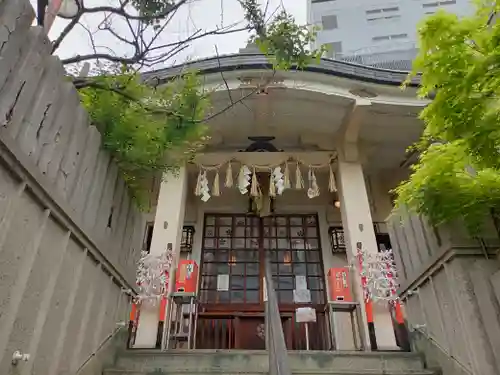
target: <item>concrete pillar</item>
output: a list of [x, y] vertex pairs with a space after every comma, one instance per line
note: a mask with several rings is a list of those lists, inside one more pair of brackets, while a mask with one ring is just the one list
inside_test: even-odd
[[[184, 221], [187, 186], [187, 171], [183, 166], [179, 171], [178, 175], [164, 174], [160, 188], [154, 223], [152, 240], [150, 250], [150, 254], [159, 255], [166, 251], [168, 244], [171, 243], [174, 252], [170, 284], [171, 287], [176, 266], [179, 258], [180, 250], [180, 246]], [[139, 348], [154, 348], [156, 343], [159, 320], [159, 306], [141, 306], [137, 331], [134, 347]]]
[[[352, 264], [356, 261], [355, 256], [357, 252], [356, 243], [361, 242], [364, 249], [374, 252], [378, 251], [367, 191], [363, 172], [361, 164], [357, 161], [353, 162], [339, 160], [338, 169], [339, 190], [341, 206], [341, 214], [347, 250], [348, 261]], [[381, 302], [380, 304], [374, 304], [373, 312], [378, 348], [396, 348], [396, 343], [389, 308], [385, 303]], [[359, 274], [353, 270], [355, 282], [353, 286], [356, 295], [361, 304], [364, 335], [363, 339], [365, 348], [370, 349], [367, 326], [365, 307], [362, 300], [363, 293], [361, 287]]]

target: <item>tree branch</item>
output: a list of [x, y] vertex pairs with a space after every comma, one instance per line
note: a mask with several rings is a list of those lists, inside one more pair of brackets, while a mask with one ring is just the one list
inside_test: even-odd
[[190, 0], [181, 0], [176, 4], [172, 5], [172, 7], [162, 12], [152, 15], [134, 15], [129, 13], [123, 8], [118, 8], [110, 6], [103, 6], [88, 8], [83, 9], [84, 13], [88, 13], [90, 14], [95, 13], [99, 13], [103, 12], [115, 14], [130, 20], [133, 20], [145, 22], [154, 20], [159, 19], [166, 18], [170, 13], [175, 11]]
[[80, 9], [77, 15], [72, 19], [71, 20], [62, 31], [61, 33], [53, 43], [52, 45], [52, 49], [51, 53], [54, 54], [54, 52], [58, 49], [65, 38], [71, 31], [79, 22], [83, 14], [81, 9]]
[[[155, 107], [155, 109], [144, 104], [144, 98], [138, 98], [131, 95], [124, 91], [122, 87], [114, 87], [97, 82], [93, 79], [81, 78], [77, 78], [72, 81], [74, 85], [77, 89], [92, 88], [105, 91], [109, 91], [118, 94], [126, 99], [139, 104], [147, 111], [154, 114], [158, 114], [170, 116], [183, 119], [184, 116], [169, 110], [162, 108]], [[242, 102], [258, 92], [260, 88], [255, 88], [255, 89], [236, 100], [231, 100], [230, 104], [218, 111], [200, 120], [191, 119], [190, 121], [196, 123], [205, 123], [210, 121], [229, 110], [236, 105]]]
[[[150, 42], [143, 51], [135, 51], [134, 55], [129, 57], [112, 55], [103, 53], [97, 53], [81, 55], [76, 55], [66, 59], [62, 59], [62, 63], [65, 65], [91, 60], [96, 60], [98, 59], [105, 60], [116, 63], [120, 63], [129, 65], [140, 64], [142, 60], [147, 63], [150, 59], [154, 60], [156, 58], [148, 58], [147, 55], [153, 51], [170, 47], [174, 47], [173, 49], [161, 56], [171, 55], [171, 51], [177, 49], [181, 50], [188, 47], [189, 43], [207, 36], [224, 35], [250, 30], [247, 26], [242, 28], [218, 30], [211, 30], [200, 34], [196, 34], [200, 31], [198, 30], [189, 37], [178, 42], [168, 43], [152, 47]], [[186, 47], [181, 48], [184, 44]], [[161, 33], [157, 33], [155, 37], [158, 35]]]

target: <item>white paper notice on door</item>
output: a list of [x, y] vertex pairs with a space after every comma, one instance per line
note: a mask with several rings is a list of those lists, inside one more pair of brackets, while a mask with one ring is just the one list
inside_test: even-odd
[[302, 275], [299, 275], [295, 276], [295, 282], [296, 286], [295, 289], [300, 290], [307, 290], [307, 280], [306, 276]]
[[296, 322], [300, 323], [315, 322], [316, 322], [316, 311], [314, 308], [308, 307], [301, 307], [296, 309]]
[[229, 275], [227, 274], [219, 274], [217, 277], [217, 291], [228, 291], [229, 289]]

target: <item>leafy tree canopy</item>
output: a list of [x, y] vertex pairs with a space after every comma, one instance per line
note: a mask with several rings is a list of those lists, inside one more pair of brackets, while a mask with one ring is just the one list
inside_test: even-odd
[[[56, 53], [63, 40], [77, 24], [88, 30], [94, 52], [67, 57], [62, 60], [68, 69], [75, 85], [79, 90], [82, 102], [102, 135], [103, 147], [109, 150], [117, 163], [132, 195], [140, 206], [145, 206], [149, 193], [148, 178], [166, 171], [175, 172], [176, 168], [202, 148], [209, 136], [205, 123], [208, 118], [213, 118], [215, 114], [208, 115], [210, 92], [205, 91], [195, 72], [187, 71], [158, 87], [142, 80], [140, 73], [161, 64], [167, 63], [192, 42], [203, 37], [244, 31], [249, 32], [251, 41], [255, 42], [273, 63], [274, 69], [288, 69], [294, 66], [300, 69], [321, 57], [324, 49], [310, 50], [309, 45], [315, 38], [318, 29], [296, 25], [294, 18], [283, 9], [279, 10], [271, 15], [267, 14], [268, 4], [261, 5], [258, 0], [237, 0], [244, 12], [244, 26], [237, 28], [236, 24], [212, 30], [197, 30], [185, 39], [170, 43], [160, 42], [177, 11], [195, 0], [115, 0], [115, 6], [87, 7], [84, 2], [80, 3], [79, 12], [53, 42], [53, 52]], [[112, 46], [99, 47], [98, 32], [104, 33], [126, 48], [122, 54], [113, 52]], [[100, 13], [103, 19], [95, 33], [81, 22], [85, 16], [97, 17]], [[91, 62], [93, 67], [90, 75], [81, 78], [78, 71], [82, 62]]]
[[418, 93], [423, 97], [435, 96], [432, 101], [419, 115], [425, 124], [425, 130], [419, 143], [414, 146], [420, 154], [419, 160], [413, 167], [413, 172], [409, 179], [397, 187], [397, 207], [404, 205], [417, 212], [425, 215], [436, 225], [463, 218], [468, 228], [473, 234], [480, 229], [486, 214], [500, 206], [500, 69], [500, 23], [494, 15], [500, 10], [500, 0], [478, 2], [475, 14], [468, 17], [459, 17], [441, 10], [424, 20], [419, 29], [419, 54], [414, 63], [410, 77], [421, 73], [421, 86]]

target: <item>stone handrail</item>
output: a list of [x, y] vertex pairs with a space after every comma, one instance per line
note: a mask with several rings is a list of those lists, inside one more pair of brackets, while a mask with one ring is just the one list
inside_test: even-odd
[[265, 275], [265, 284], [267, 292], [266, 311], [265, 317], [266, 321], [266, 338], [269, 354], [269, 375], [291, 375], [291, 373], [281, 320], [276, 293], [273, 284], [269, 254], [266, 254]]

